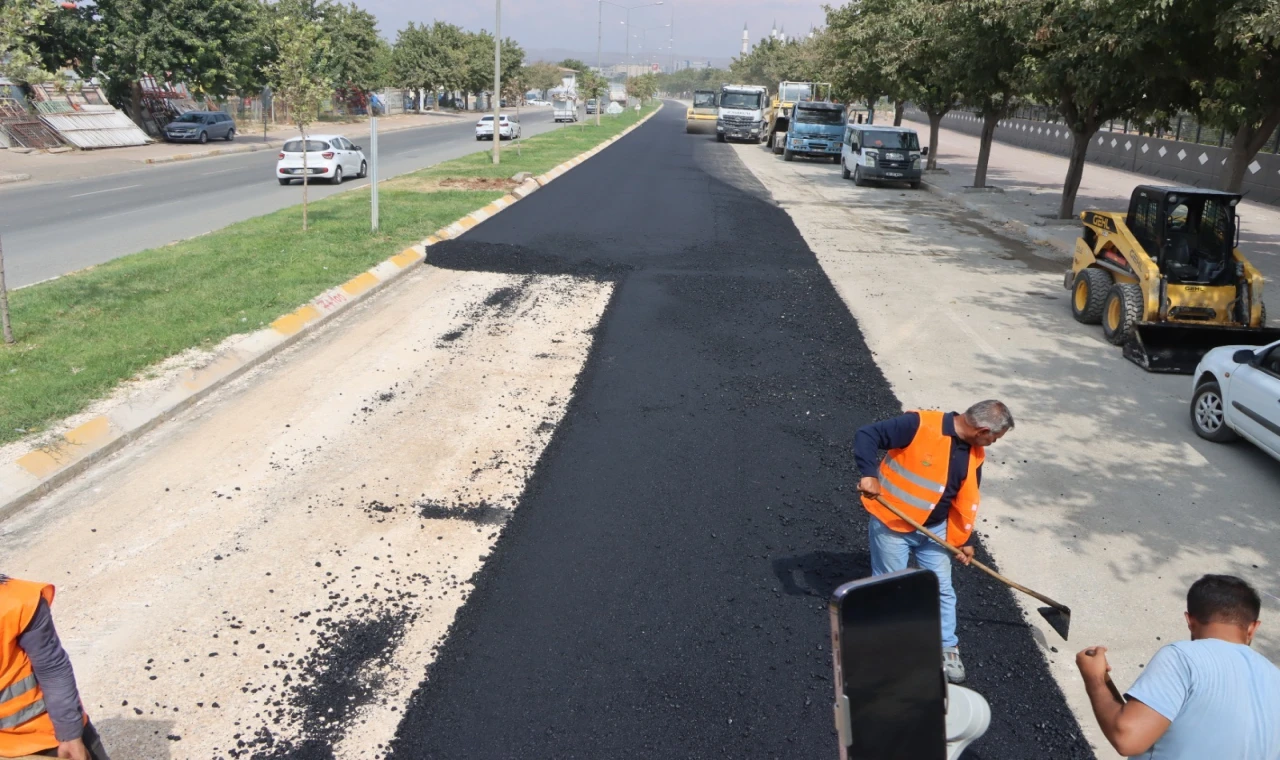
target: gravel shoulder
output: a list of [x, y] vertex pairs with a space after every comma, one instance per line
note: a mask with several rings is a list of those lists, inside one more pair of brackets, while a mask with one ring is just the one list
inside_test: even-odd
[[[993, 231], [973, 220], [973, 213], [925, 192], [890, 186], [857, 188], [830, 165], [780, 161], [753, 146], [735, 146], [736, 154], [790, 216], [861, 327], [878, 364], [903, 406], [960, 409], [979, 398], [1000, 397], [1012, 407], [1018, 427], [989, 452], [979, 532], [1003, 573], [1073, 607], [1071, 643], [1066, 645], [1042, 623], [1028, 599], [1018, 597], [1052, 674], [1101, 757], [1115, 757], [1098, 731], [1074, 666], [1073, 653], [1092, 644], [1107, 645], [1118, 686], [1128, 688], [1157, 647], [1188, 636], [1182, 618], [1187, 586], [1205, 572], [1244, 576], [1264, 592], [1264, 619], [1280, 613], [1280, 569], [1273, 548], [1280, 502], [1280, 468], [1251, 445], [1216, 445], [1196, 438], [1187, 418], [1191, 378], [1144, 373], [1103, 340], [1099, 329], [1074, 323], [1061, 277], [1066, 265], [1051, 250]], [[1003, 657], [985, 661], [965, 656], [980, 686], [992, 671], [1000, 679], [1009, 666]], [[1254, 646], [1273, 661], [1280, 659], [1280, 634], [1264, 625]], [[961, 649], [982, 614], [961, 595]], [[1008, 692], [980, 687], [998, 716], [1010, 706]]]

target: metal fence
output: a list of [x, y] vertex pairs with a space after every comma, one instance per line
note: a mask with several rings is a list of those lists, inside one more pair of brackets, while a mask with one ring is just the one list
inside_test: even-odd
[[[1169, 140], [1230, 149], [1233, 144], [1234, 135], [1230, 132], [1199, 122], [1193, 115], [1183, 114], [1171, 118], [1167, 124], [1156, 124], [1133, 122], [1126, 119], [1108, 121], [1100, 131], [1152, 137]], [[1009, 117], [1061, 125], [1065, 121], [1054, 108], [1041, 105], [1025, 105], [1017, 108]], [[1260, 150], [1264, 153], [1280, 154], [1280, 127]], [[972, 109], [956, 109], [966, 112], [978, 115], [977, 111]]]

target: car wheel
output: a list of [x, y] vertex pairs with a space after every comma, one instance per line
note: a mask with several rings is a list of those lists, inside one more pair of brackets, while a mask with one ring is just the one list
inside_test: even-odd
[[1107, 296], [1113, 284], [1112, 276], [1106, 271], [1096, 268], [1086, 268], [1077, 274], [1073, 282], [1071, 303], [1073, 318], [1083, 324], [1100, 324], [1107, 303]]
[[359, 172], [357, 176], [359, 178], [366, 178], [368, 171], [367, 162], [363, 161], [361, 163]]
[[226, 141], [230, 142], [235, 140], [235, 130], [231, 128], [228, 132], [225, 138]]
[[1235, 440], [1238, 436], [1225, 422], [1225, 404], [1219, 384], [1215, 381], [1209, 381], [1197, 387], [1190, 404], [1190, 414], [1193, 427], [1198, 436], [1207, 440], [1221, 443]]
[[337, 166], [339, 167], [335, 167], [333, 175], [329, 183], [337, 185], [341, 184], [343, 180], [343, 172], [341, 166]]
[[1141, 320], [1143, 313], [1143, 301], [1141, 289], [1137, 284], [1126, 283], [1113, 285], [1108, 293], [1104, 308], [1102, 321], [1104, 336], [1112, 345], [1124, 345], [1132, 334], [1134, 326]]
[[921, 185], [922, 184], [918, 181], [913, 181], [909, 183], [911, 188], [914, 189], [919, 189]]
[[204, 131], [200, 132], [198, 140], [200, 144], [206, 144], [209, 139], [207, 132]]
[[287, 178], [278, 178], [279, 185], [285, 186], [290, 185], [293, 179]]
[[855, 186], [862, 187], [866, 185], [866, 182], [861, 175], [860, 166], [855, 166], [853, 173], [853, 179]]

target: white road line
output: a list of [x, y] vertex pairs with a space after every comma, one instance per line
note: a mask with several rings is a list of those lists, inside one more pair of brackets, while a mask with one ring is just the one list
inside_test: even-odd
[[116, 188], [94, 191], [68, 196], [68, 198], [75, 198], [88, 196], [98, 194], [130, 189], [143, 186], [140, 184], [135, 184]]
[[235, 168], [227, 169], [211, 172], [203, 173], [203, 176], [208, 176], [220, 174], [238, 170], [238, 169], [244, 167], [239, 167]]

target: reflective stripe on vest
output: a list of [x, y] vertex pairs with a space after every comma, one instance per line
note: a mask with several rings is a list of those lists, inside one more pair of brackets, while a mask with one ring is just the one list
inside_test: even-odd
[[936, 504], [914, 496], [902, 490], [896, 486], [889, 479], [881, 479], [881, 487], [884, 492], [891, 495], [897, 499], [919, 509], [932, 511]]
[[886, 458], [885, 463], [888, 468], [896, 474], [902, 477], [916, 485], [929, 490], [934, 491], [940, 495], [945, 492], [945, 483], [940, 483], [909, 471], [900, 465], [895, 458]]
[[37, 686], [37, 681], [34, 674], [20, 680], [6, 688], [0, 691], [0, 706], [33, 689]]
[[46, 712], [45, 701], [42, 699], [20, 710], [12, 715], [0, 718], [0, 730], [14, 728], [42, 715]]

